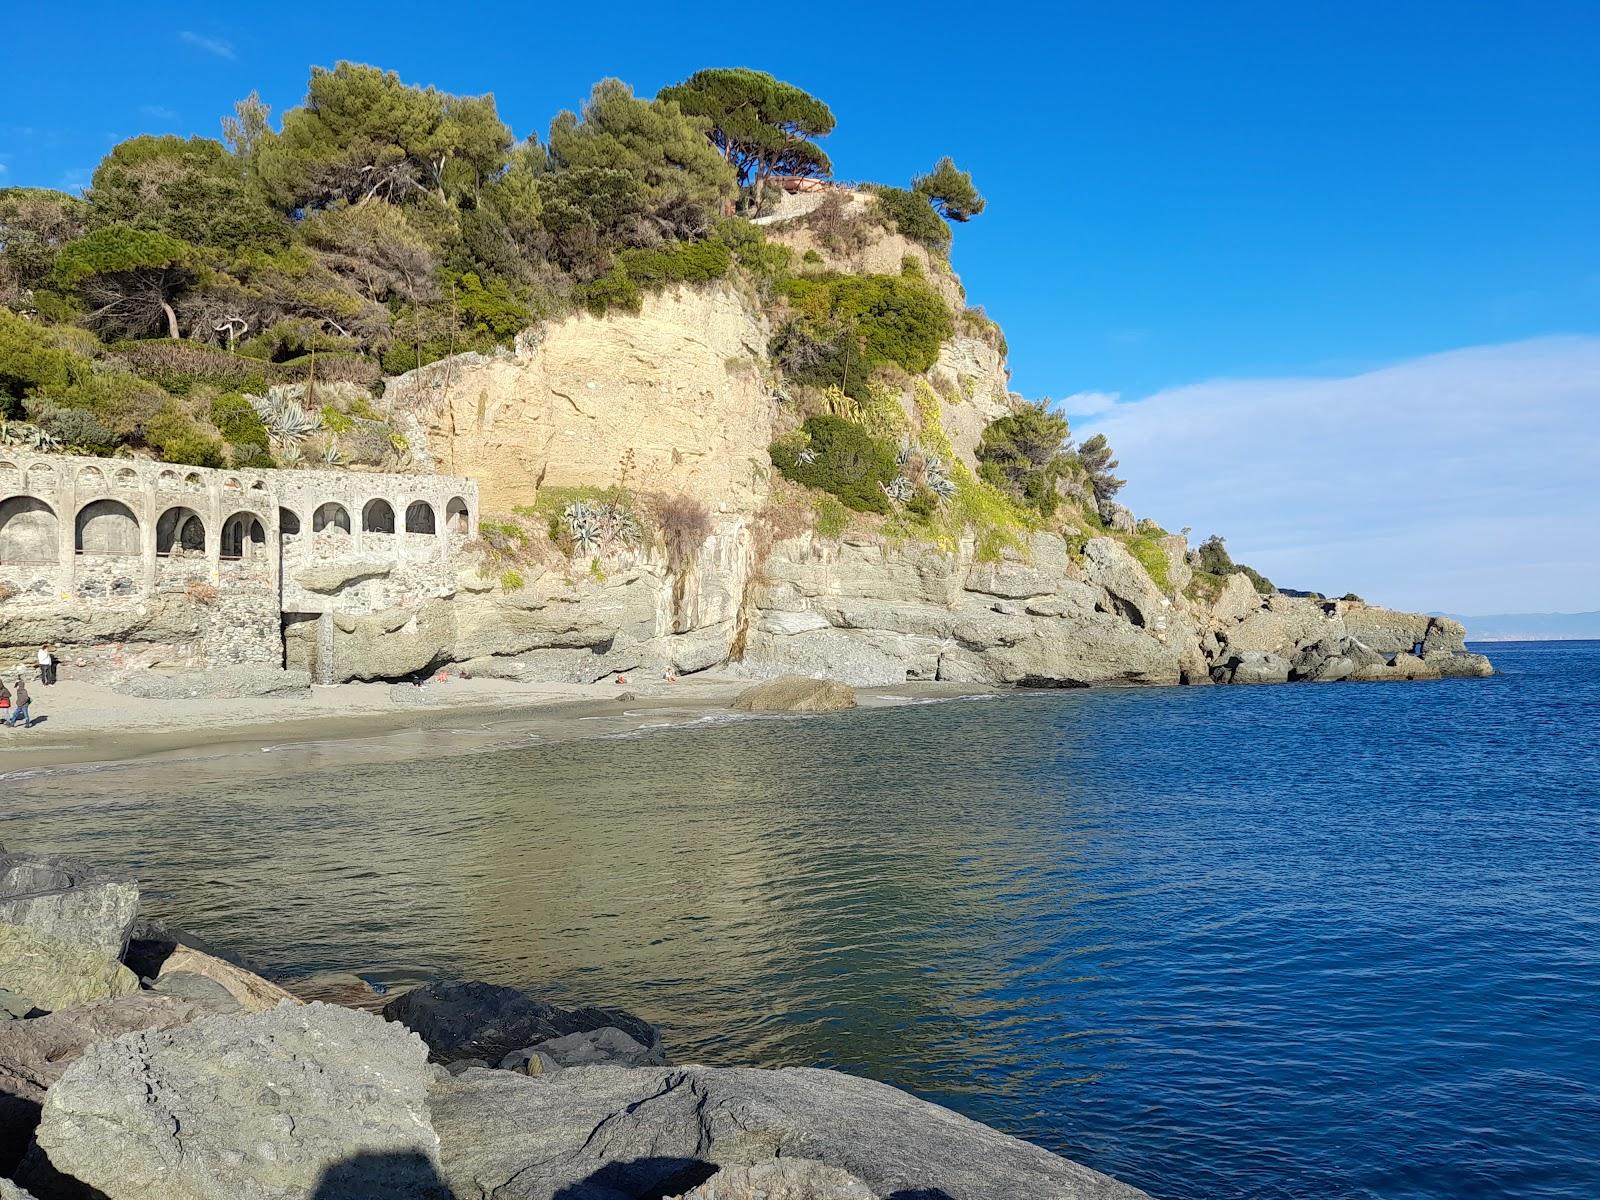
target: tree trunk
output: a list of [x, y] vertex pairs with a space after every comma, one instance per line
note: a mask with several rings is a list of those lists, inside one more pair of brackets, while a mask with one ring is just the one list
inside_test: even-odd
[[169, 336], [172, 340], [182, 340], [175, 311], [168, 301], [162, 300], [161, 305], [167, 319]]

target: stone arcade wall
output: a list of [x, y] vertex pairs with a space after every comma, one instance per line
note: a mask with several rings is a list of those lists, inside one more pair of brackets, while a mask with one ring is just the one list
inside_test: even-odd
[[[328, 618], [334, 613], [364, 614], [449, 591], [460, 547], [477, 532], [478, 506], [476, 484], [465, 478], [335, 471], [213, 470], [130, 459], [101, 459], [4, 451], [0, 458], [0, 647], [49, 640], [84, 653], [96, 666], [175, 661], [188, 665], [283, 661], [282, 615]], [[147, 646], [149, 653], [123, 652], [123, 640]], [[185, 619], [170, 619], [179, 607], [189, 612]]]

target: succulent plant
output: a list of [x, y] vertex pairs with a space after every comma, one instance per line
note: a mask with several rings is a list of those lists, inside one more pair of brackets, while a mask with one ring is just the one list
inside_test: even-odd
[[248, 397], [272, 440], [281, 446], [295, 445], [316, 431], [321, 424], [320, 412], [308, 412], [302, 403], [297, 385], [278, 385], [269, 389], [265, 397], [253, 396]]
[[642, 535], [638, 519], [626, 506], [612, 502], [574, 501], [563, 510], [562, 523], [576, 551], [589, 556], [618, 546], [631, 547], [638, 543]]

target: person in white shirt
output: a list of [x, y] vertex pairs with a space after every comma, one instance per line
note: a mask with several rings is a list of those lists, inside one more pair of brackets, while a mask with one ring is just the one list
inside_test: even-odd
[[39, 648], [37, 658], [41, 683], [46, 686], [53, 685], [56, 681], [56, 661], [47, 643]]

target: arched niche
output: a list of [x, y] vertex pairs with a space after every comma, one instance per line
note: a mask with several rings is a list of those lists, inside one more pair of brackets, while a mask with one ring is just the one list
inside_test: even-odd
[[129, 507], [118, 501], [106, 499], [92, 502], [79, 511], [75, 520], [75, 552], [86, 555], [135, 556], [140, 555], [140, 533], [138, 519]]
[[469, 526], [468, 505], [463, 497], [452, 497], [446, 505], [446, 529], [453, 534], [467, 534]]
[[51, 463], [34, 463], [28, 470], [26, 475], [27, 487], [31, 490], [50, 490], [56, 488], [58, 481], [58, 474], [56, 469]]
[[32, 497], [14, 496], [0, 502], [0, 564], [57, 562], [59, 552], [59, 523], [55, 511], [44, 501]]
[[121, 489], [137, 489], [140, 485], [138, 473], [132, 467], [121, 467], [114, 474], [114, 484]]
[[279, 512], [279, 520], [280, 536], [289, 535], [298, 535], [301, 531], [301, 522], [299, 516], [288, 508], [280, 507]]
[[434, 507], [426, 501], [418, 500], [407, 506], [405, 514], [405, 532], [410, 533], [432, 535], [437, 533]]
[[352, 528], [348, 511], [339, 503], [330, 501], [321, 505], [315, 510], [312, 520], [312, 533], [320, 532], [326, 529], [337, 529], [349, 534]]
[[395, 532], [395, 519], [393, 507], [386, 501], [380, 498], [371, 500], [364, 506], [362, 516], [362, 529], [366, 532], [387, 533], [391, 534]]
[[77, 474], [77, 485], [81, 491], [98, 491], [106, 489], [106, 481], [104, 473], [97, 466], [89, 465], [81, 468]]
[[220, 557], [225, 559], [254, 561], [264, 556], [265, 549], [265, 530], [259, 518], [254, 513], [240, 512], [228, 518], [223, 524]]
[[158, 556], [205, 554], [206, 534], [204, 523], [200, 515], [190, 508], [179, 506], [168, 509], [157, 521], [156, 534], [156, 552]]

